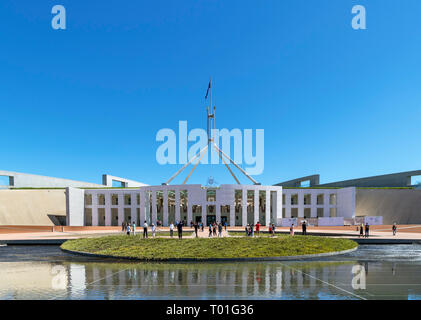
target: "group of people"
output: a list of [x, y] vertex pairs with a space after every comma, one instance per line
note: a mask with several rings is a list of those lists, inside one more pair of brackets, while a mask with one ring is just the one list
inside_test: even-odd
[[365, 224], [365, 227], [363, 223], [361, 223], [361, 225], [359, 227], [359, 238], [362, 237], [368, 238], [369, 236], [369, 231], [370, 227], [368, 223]]
[[[215, 222], [211, 222], [208, 227], [209, 233], [209, 237], [215, 236], [222, 237], [223, 226], [221, 222], [219, 223]], [[226, 229], [226, 222], [225, 224], [225, 231]]]
[[[127, 235], [131, 235], [135, 236], [136, 234], [136, 223], [134, 222], [130, 223], [126, 222], [123, 222], [122, 225], [122, 229], [123, 233], [125, 231]], [[144, 221], [143, 230], [143, 238], [148, 238], [148, 227], [149, 227], [146, 220]], [[151, 226], [152, 237], [155, 237], [156, 233], [156, 228], [155, 224], [152, 223]]]
[[181, 239], [182, 239], [183, 231], [184, 221], [176, 221], [175, 225], [171, 222], [169, 226], [170, 233], [170, 237], [173, 238], [174, 230], [174, 228], [177, 228], [178, 238]]

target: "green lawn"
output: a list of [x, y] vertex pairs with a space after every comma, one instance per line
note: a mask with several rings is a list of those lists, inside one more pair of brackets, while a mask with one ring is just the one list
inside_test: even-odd
[[162, 260], [176, 258], [194, 258], [199, 259], [222, 258], [272, 257], [324, 253], [345, 250], [355, 248], [358, 244], [351, 240], [335, 238], [306, 236], [293, 236], [281, 235], [273, 238], [267, 237], [258, 237], [252, 238], [242, 237], [210, 238], [193, 238], [180, 240], [175, 238], [171, 239], [166, 238], [142, 239], [142, 234], [135, 236], [120, 235], [95, 238], [85, 238], [67, 241], [60, 247], [69, 250], [124, 257], [130, 257], [151, 260]]

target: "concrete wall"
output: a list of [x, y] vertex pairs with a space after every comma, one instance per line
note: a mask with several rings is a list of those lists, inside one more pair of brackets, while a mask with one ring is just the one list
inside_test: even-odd
[[103, 185], [92, 183], [59, 178], [38, 175], [22, 173], [8, 171], [4, 171], [0, 170], [0, 176], [7, 176], [13, 178], [8, 180], [13, 181], [13, 185], [9, 185], [12, 187], [19, 188], [54, 188], [77, 187], [103, 187]]
[[395, 222], [399, 224], [417, 224], [421, 223], [421, 190], [399, 189], [356, 189], [356, 216], [383, 216], [383, 224], [391, 224]]
[[66, 198], [67, 226], [84, 226], [84, 189], [71, 188], [66, 188]]
[[321, 187], [376, 187], [407, 187], [411, 185], [411, 177], [421, 175], [421, 170], [417, 170], [415, 171], [411, 171], [391, 174], [355, 179], [329, 183], [318, 185]]
[[54, 225], [48, 215], [57, 215], [66, 216], [66, 196], [65, 189], [60, 189], [58, 190], [0, 190], [0, 225], [19, 225], [50, 226]]

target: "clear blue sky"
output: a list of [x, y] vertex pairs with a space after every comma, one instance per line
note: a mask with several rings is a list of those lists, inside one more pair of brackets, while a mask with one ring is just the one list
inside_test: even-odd
[[[177, 128], [179, 120], [189, 120], [189, 128], [206, 127], [204, 99], [209, 76], [214, 77], [214, 99], [217, 109], [217, 128], [265, 129], [265, 171], [255, 178], [265, 185], [320, 172], [322, 182], [410, 170], [421, 169], [421, 0], [324, 0], [222, 1], [210, 0], [150, 1], [0, 0], [0, 104], [1, 126], [0, 169], [61, 177], [100, 183], [103, 172], [159, 185], [181, 166], [174, 165], [160, 166], [154, 158], [159, 143], [154, 138], [160, 128]], [[190, 182], [204, 184], [211, 173], [219, 183], [234, 183], [229, 174], [219, 167], [202, 166]], [[51, 29], [51, 7], [56, 4], [65, 5], [67, 12], [67, 30], [58, 31]], [[367, 12], [367, 30], [354, 31], [351, 27], [351, 7], [357, 4], [365, 5]]]

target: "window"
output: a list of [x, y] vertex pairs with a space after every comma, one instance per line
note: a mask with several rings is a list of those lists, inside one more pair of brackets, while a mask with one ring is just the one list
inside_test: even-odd
[[330, 208], [330, 217], [336, 217], [337, 215], [337, 209], [335, 208]]
[[318, 194], [317, 197], [317, 205], [323, 205], [324, 203], [324, 194]]
[[298, 194], [294, 194], [292, 195], [291, 196], [291, 205], [298, 205]]
[[111, 198], [112, 202], [111, 204], [114, 205], [118, 205], [118, 195], [116, 194], [112, 194]]
[[98, 194], [98, 205], [105, 205], [105, 194]]
[[304, 180], [306, 181], [301, 181], [300, 183], [300, 187], [305, 188], [311, 187], [310, 186], [310, 180]]
[[291, 218], [297, 218], [298, 216], [298, 208], [291, 208]]
[[311, 205], [311, 194], [305, 194], [304, 197], [304, 205]]
[[85, 194], [85, 205], [92, 205], [92, 194]]
[[127, 205], [131, 205], [131, 195], [129, 194], [125, 194], [124, 197], [124, 204]]
[[421, 175], [417, 175], [419, 176], [411, 176], [411, 185], [421, 185]]
[[330, 205], [336, 205], [336, 194], [330, 194], [329, 201]]
[[206, 191], [207, 197], [207, 201], [213, 202], [216, 201], [216, 189], [207, 189], [207, 193]]
[[282, 204], [285, 205], [286, 203], [286, 197], [284, 193], [282, 196]]

